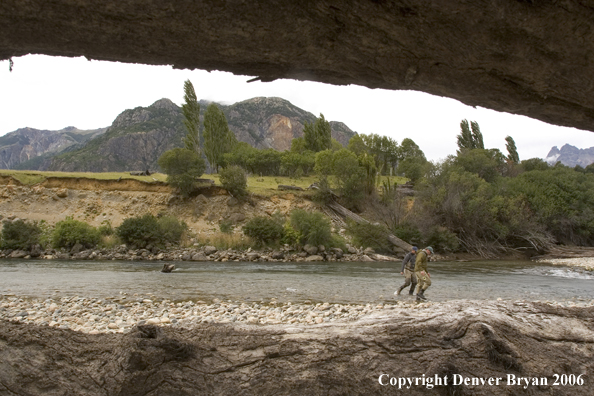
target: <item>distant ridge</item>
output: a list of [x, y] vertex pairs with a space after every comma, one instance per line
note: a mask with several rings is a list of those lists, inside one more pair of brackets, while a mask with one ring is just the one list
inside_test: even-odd
[[46, 130], [42, 130], [31, 128], [22, 128], [0, 137], [0, 169], [18, 169], [23, 164], [42, 156], [47, 156], [64, 150], [70, 147], [77, 147], [83, 145], [88, 141], [95, 137], [99, 136], [106, 131], [107, 128], [103, 128], [91, 130], [80, 130], [71, 126], [58, 131]]
[[560, 162], [564, 165], [574, 167], [577, 165], [584, 167], [594, 163], [594, 146], [586, 149], [580, 149], [574, 146], [566, 144], [559, 150], [556, 145], [551, 149], [545, 159], [549, 164], [553, 165], [558, 162]]
[[[126, 110], [117, 116], [110, 127], [100, 129], [101, 133], [95, 133], [91, 139], [76, 141], [74, 137], [60, 145], [55, 145], [55, 149], [32, 154], [10, 164], [12, 168], [40, 170], [98, 172], [158, 169], [157, 160], [163, 152], [172, 148], [182, 146], [182, 138], [186, 132], [180, 107], [165, 97], [146, 107], [140, 107]], [[240, 141], [246, 142], [257, 148], [271, 148], [281, 151], [289, 149], [293, 138], [302, 136], [304, 123], [314, 123], [317, 116], [294, 105], [288, 101], [277, 97], [257, 97], [229, 105], [219, 105], [227, 117], [229, 127]], [[331, 121], [332, 137], [345, 146], [350, 138], [357, 134], [341, 122]], [[76, 128], [69, 127], [61, 131], [61, 135], [78, 137]], [[12, 133], [12, 140], [26, 140], [24, 134], [19, 130]], [[209, 103], [201, 100], [201, 118]]]

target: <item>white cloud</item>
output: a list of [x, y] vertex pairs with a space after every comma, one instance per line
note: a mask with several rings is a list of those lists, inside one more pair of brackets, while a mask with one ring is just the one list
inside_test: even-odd
[[183, 81], [191, 79], [199, 98], [226, 103], [232, 103], [258, 96], [276, 96], [281, 97], [316, 115], [323, 113], [328, 120], [341, 121], [357, 132], [387, 135], [399, 141], [406, 137], [412, 138], [425, 152], [428, 158], [436, 160], [455, 153], [460, 120], [465, 119], [478, 121], [483, 133], [486, 147], [497, 147], [505, 152], [505, 137], [510, 134], [515, 140], [521, 158], [545, 157], [552, 146], [561, 146], [566, 143], [582, 148], [594, 147], [594, 133], [568, 128], [558, 127], [525, 117], [501, 113], [485, 109], [468, 107], [454, 100], [412, 91], [373, 90], [358, 86], [334, 86], [320, 83], [279, 80], [269, 83], [256, 82], [247, 83], [251, 76], [237, 76], [223, 72], [177, 70], [167, 66], [154, 66], [96, 61], [89, 61], [83, 58], [63, 58], [43, 56], [28, 56], [14, 59], [14, 71], [9, 73], [8, 61], [0, 62], [0, 109], [0, 135], [27, 126], [40, 129], [59, 129], [69, 126], [87, 129], [109, 126], [116, 116], [125, 109], [148, 105], [165, 96], [180, 105], [183, 100]]

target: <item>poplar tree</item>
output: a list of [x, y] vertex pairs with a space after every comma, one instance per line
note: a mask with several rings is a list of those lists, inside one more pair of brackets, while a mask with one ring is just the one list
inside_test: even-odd
[[507, 159], [511, 162], [516, 164], [520, 162], [519, 157], [514, 139], [510, 136], [505, 137], [506, 142], [506, 146], [508, 153]]
[[480, 130], [480, 128], [477, 122], [476, 121], [472, 121], [471, 123], [472, 135], [475, 147], [473, 148], [481, 149], [485, 149], [484, 145], [483, 136]]
[[331, 128], [329, 122], [325, 120], [324, 115], [320, 113], [320, 117], [316, 119], [315, 124], [305, 123], [304, 126], [304, 139], [306, 143], [306, 148], [314, 152], [317, 152], [332, 148]]
[[459, 153], [463, 150], [484, 149], [484, 145], [483, 136], [480, 130], [480, 128], [477, 122], [473, 121], [469, 123], [468, 120], [465, 119], [460, 122], [461, 133], [457, 137], [457, 144], [459, 148], [458, 153]]
[[183, 138], [183, 142], [186, 148], [200, 155], [202, 139], [200, 132], [200, 124], [199, 117], [200, 107], [193, 85], [189, 79], [184, 82], [184, 98], [185, 102], [182, 106], [182, 111], [184, 118], [183, 122], [187, 130], [187, 135]]
[[204, 130], [203, 134], [204, 142], [204, 152], [212, 168], [217, 172], [222, 163], [224, 154], [232, 151], [233, 148], [238, 141], [232, 131], [228, 128], [228, 124], [225, 116], [222, 110], [216, 104], [212, 103], [207, 108], [204, 117]]

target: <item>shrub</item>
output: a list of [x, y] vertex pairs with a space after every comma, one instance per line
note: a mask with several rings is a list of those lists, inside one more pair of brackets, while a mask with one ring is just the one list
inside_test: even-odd
[[428, 235], [427, 240], [427, 244], [433, 247], [439, 251], [446, 251], [453, 252], [459, 249], [459, 242], [457, 236], [446, 228], [440, 226], [436, 226], [431, 229]]
[[300, 234], [300, 244], [308, 244], [316, 246], [321, 245], [329, 246], [332, 240], [331, 235], [331, 223], [324, 215], [318, 212], [310, 212], [298, 209], [291, 212], [290, 223], [294, 230]]
[[247, 195], [247, 179], [246, 175], [244, 171], [241, 167], [234, 165], [223, 168], [220, 172], [219, 179], [223, 187], [232, 195], [236, 197], [243, 197]]
[[234, 224], [230, 221], [228, 220], [224, 220], [226, 221], [221, 221], [219, 224], [219, 228], [222, 233], [226, 234], [230, 234], [232, 233], [234, 228]]
[[290, 222], [288, 222], [284, 224], [283, 229], [283, 237], [281, 241], [284, 244], [292, 245], [296, 245], [298, 244], [301, 237], [301, 234], [297, 231], [291, 226]]
[[417, 227], [409, 223], [402, 223], [394, 228], [394, 235], [402, 240], [407, 242], [412, 245], [420, 246], [422, 243], [422, 235]]
[[158, 162], [159, 166], [167, 175], [167, 182], [173, 186], [180, 190], [181, 194], [186, 197], [192, 192], [196, 178], [198, 178], [204, 173], [206, 166], [204, 159], [198, 154], [191, 150], [183, 148], [176, 148], [165, 152], [159, 157]]
[[71, 217], [67, 217], [66, 219], [57, 223], [52, 233], [52, 246], [56, 248], [71, 248], [78, 243], [82, 245], [86, 248], [91, 248], [97, 245], [100, 240], [100, 235], [98, 230], [94, 227], [82, 221], [75, 220]]
[[387, 239], [389, 232], [386, 227], [378, 224], [365, 223], [359, 224], [352, 222], [347, 226], [347, 233], [352, 236], [353, 242], [356, 246], [370, 247], [382, 251], [390, 251], [391, 246]]
[[156, 245], [162, 240], [160, 235], [159, 224], [156, 217], [151, 214], [146, 214], [140, 217], [134, 217], [125, 219], [120, 226], [116, 228], [116, 234], [125, 244], [140, 248], [144, 248], [149, 245]]
[[181, 241], [183, 234], [187, 231], [188, 227], [186, 223], [172, 216], [164, 216], [157, 219], [158, 224], [160, 236], [164, 241], [172, 243], [178, 243]]
[[42, 230], [36, 223], [27, 223], [22, 220], [18, 220], [14, 222], [5, 222], [2, 231], [2, 239], [0, 243], [0, 247], [3, 249], [13, 249], [30, 250], [32, 246], [39, 243]]
[[110, 220], [104, 220], [98, 228], [98, 231], [101, 236], [110, 236], [114, 234], [115, 232], [113, 228]]
[[258, 216], [249, 220], [243, 227], [243, 233], [257, 242], [261, 244], [267, 244], [278, 241], [283, 237], [283, 226], [275, 220], [265, 216]]

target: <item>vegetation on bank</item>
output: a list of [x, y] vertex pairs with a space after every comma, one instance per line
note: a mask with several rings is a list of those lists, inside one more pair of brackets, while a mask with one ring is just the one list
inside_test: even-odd
[[127, 218], [117, 227], [113, 228], [107, 220], [99, 227], [94, 227], [84, 222], [68, 217], [52, 226], [45, 222], [29, 222], [21, 220], [11, 221], [5, 219], [0, 236], [0, 249], [32, 251], [49, 248], [62, 249], [67, 251], [100, 248], [108, 248], [123, 244], [134, 249], [160, 249], [174, 245], [187, 246], [194, 240], [203, 245], [213, 245], [219, 249], [245, 249], [256, 246], [279, 247], [287, 243], [295, 248], [306, 245], [345, 248], [345, 242], [340, 236], [333, 235], [330, 220], [318, 212], [309, 212], [297, 209], [292, 211], [288, 219], [276, 212], [273, 217], [259, 216], [250, 219], [239, 232], [233, 233], [233, 227], [221, 226], [221, 232], [206, 237], [192, 234], [186, 223], [172, 216], [156, 216], [149, 214]]

